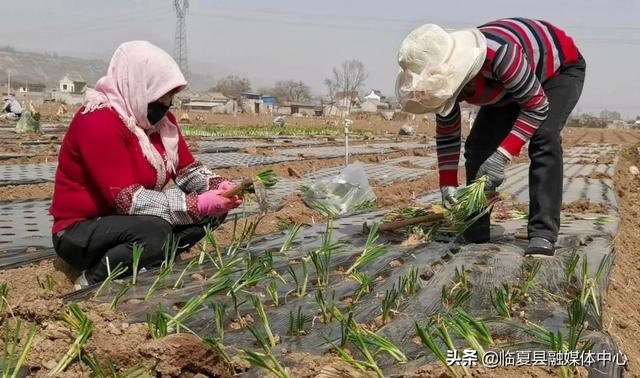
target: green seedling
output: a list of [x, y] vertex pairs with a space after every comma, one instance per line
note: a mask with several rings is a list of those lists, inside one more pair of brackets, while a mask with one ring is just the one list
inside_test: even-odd
[[266, 333], [268, 338], [269, 344], [271, 348], [275, 347], [277, 343], [276, 339], [272, 332], [268, 318], [265, 311], [262, 303], [259, 297], [255, 295], [251, 295], [251, 299], [254, 307]]
[[170, 329], [174, 329], [178, 330], [186, 320], [201, 310], [205, 301], [211, 297], [228, 289], [229, 287], [229, 280], [214, 282], [204, 291], [198, 295], [189, 299], [185, 305], [172, 317], [168, 320], [167, 325]]
[[514, 307], [515, 303], [521, 295], [520, 290], [516, 287], [509, 283], [502, 283], [502, 286], [499, 288], [494, 288], [491, 293], [491, 299], [493, 307], [495, 308], [499, 315], [505, 318], [511, 318], [511, 312]]
[[115, 295], [110, 304], [110, 309], [115, 310], [117, 306], [117, 305], [122, 298], [130, 288], [131, 286], [132, 285], [128, 283], [124, 283], [121, 287], [120, 289]]
[[329, 341], [337, 352], [339, 357], [340, 358], [347, 363], [365, 372], [369, 369], [374, 371], [377, 377], [383, 378], [384, 376], [374, 357], [369, 350], [364, 336], [358, 332], [354, 332], [349, 326], [346, 331], [348, 340], [355, 346], [365, 359], [364, 361], [355, 360], [350, 353], [343, 348], [336, 345]]
[[[8, 321], [4, 321], [4, 330], [3, 341], [4, 349], [0, 361], [0, 365], [2, 368], [2, 378], [15, 378], [23, 376], [20, 371], [25, 362], [33, 341], [37, 328], [35, 324], [31, 326], [25, 338], [21, 340], [21, 321], [16, 321], [15, 329], [11, 330]], [[22, 340], [22, 347], [19, 346]]]
[[407, 296], [411, 296], [416, 294], [419, 289], [418, 282], [418, 270], [416, 266], [411, 266], [408, 273], [404, 276], [399, 277], [399, 283], [398, 287], [402, 288], [402, 295]]
[[161, 304], [154, 313], [147, 313], [146, 319], [149, 333], [153, 339], [158, 339], [164, 337], [168, 335], [168, 331], [167, 320], [170, 316], [165, 310]]
[[349, 335], [351, 336], [357, 333], [361, 334], [366, 344], [375, 348], [376, 352], [375, 352], [374, 356], [376, 356], [382, 352], [384, 352], [388, 354], [398, 362], [401, 363], [406, 363], [409, 361], [405, 354], [394, 344], [392, 342], [376, 333], [365, 328], [360, 328], [352, 331]]
[[441, 291], [441, 300], [444, 307], [450, 310], [456, 308], [461, 307], [469, 300], [471, 296], [470, 285], [466, 279], [466, 275], [462, 275], [455, 278], [457, 280], [450, 289], [444, 284]]
[[280, 249], [280, 253], [286, 253], [291, 247], [295, 238], [301, 229], [303, 224], [297, 223], [290, 228], [286, 238]]
[[62, 373], [74, 359], [81, 355], [80, 354], [84, 345], [92, 334], [94, 327], [94, 323], [85, 315], [77, 304], [71, 304], [69, 308], [68, 312], [62, 316], [62, 320], [70, 326], [77, 333], [77, 337], [63, 357], [49, 374], [49, 376], [56, 376]]
[[172, 235], [174, 234], [169, 234], [163, 245], [163, 251], [164, 259], [161, 265], [161, 269], [167, 268], [172, 272], [175, 264], [175, 260], [179, 246], [179, 240]]
[[280, 303], [279, 302], [279, 295], [277, 285], [275, 281], [272, 281], [266, 288], [266, 290], [273, 303], [274, 307], [278, 307]]
[[302, 312], [302, 307], [298, 306], [297, 312], [294, 314], [291, 310], [289, 313], [289, 335], [294, 336], [300, 336], [308, 334], [305, 329], [305, 324], [311, 320], [309, 317]]
[[577, 266], [578, 262], [580, 258], [576, 250], [574, 250], [568, 260], [566, 265], [564, 277], [567, 284], [568, 285], [570, 285], [573, 277], [575, 276], [575, 270]]
[[464, 265], [462, 265], [459, 270], [457, 266], [455, 269], [453, 282], [455, 286], [463, 288], [467, 290], [471, 290], [471, 285], [466, 271]]
[[132, 253], [132, 274], [131, 283], [132, 285], [136, 285], [137, 281], [137, 277], [139, 272], [139, 265], [142, 254], [144, 250], [144, 247], [136, 243], [133, 244]]
[[445, 318], [445, 322], [449, 328], [455, 331], [470, 344], [469, 345], [479, 353], [480, 357], [484, 356], [485, 352], [482, 344], [493, 345], [494, 342], [490, 333], [484, 322], [470, 315], [460, 308], [456, 308], [449, 314]]
[[[113, 281], [124, 274], [128, 269], [128, 267], [122, 265], [122, 263], [118, 263], [115, 269], [109, 271], [109, 273], [107, 277], [102, 283], [99, 287], [94, 294], [93, 298], [97, 298], [105, 288], [109, 286]], [[107, 256], [107, 265], [109, 264], [109, 260]]]
[[160, 271], [149, 288], [145, 296], [144, 300], [147, 301], [151, 298], [158, 289], [160, 284], [172, 273], [172, 271], [169, 267], [165, 267], [160, 270]]
[[331, 309], [335, 307], [335, 291], [336, 290], [332, 291], [331, 301], [330, 305], [327, 305], [323, 292], [321, 290], [317, 290], [316, 293], [315, 298], [320, 310], [320, 314], [323, 323], [329, 323], [332, 319], [332, 314]]
[[184, 276], [190, 272], [196, 266], [198, 261], [196, 260], [191, 260], [187, 265], [182, 271], [173, 286], [173, 289], [177, 289], [181, 287], [184, 283]]
[[371, 228], [368, 235], [362, 254], [358, 257], [354, 263], [344, 274], [348, 275], [355, 270], [360, 268], [369, 263], [377, 259], [385, 253], [387, 248], [386, 244], [377, 244], [379, 225], [375, 223]]
[[590, 301], [599, 317], [600, 313], [600, 309], [597, 291], [600, 280], [608, 262], [609, 255], [605, 255], [600, 262], [597, 270], [593, 277], [589, 277], [588, 270], [588, 261], [586, 256], [583, 256], [582, 262], [581, 279], [581, 286], [579, 292], [579, 298], [582, 305], [586, 306], [587, 301]]
[[215, 354], [221, 358], [223, 362], [229, 376], [233, 376], [235, 372], [234, 369], [234, 364], [231, 358], [224, 349], [224, 346], [220, 340], [209, 338], [202, 339], [204, 344], [212, 350]]
[[436, 356], [439, 361], [449, 372], [453, 377], [458, 378], [465, 376], [470, 376], [468, 369], [464, 366], [455, 366], [448, 363], [446, 355], [446, 350], [442, 350], [439, 346], [433, 334], [437, 334], [444, 343], [448, 351], [449, 350], [456, 350], [456, 349], [445, 325], [443, 324], [435, 326], [421, 327], [416, 321], [415, 323], [416, 333], [426, 347]]
[[214, 314], [215, 330], [216, 332], [213, 339], [221, 343], [225, 342], [224, 341], [224, 317], [225, 309], [223, 304], [219, 303], [212, 303], [213, 316]]
[[140, 365], [126, 371], [122, 373], [118, 373], [116, 368], [111, 358], [108, 358], [106, 364], [108, 369], [106, 370], [102, 368], [99, 358], [94, 354], [90, 354], [84, 353], [82, 356], [82, 361], [91, 371], [93, 377], [100, 378], [148, 378], [152, 377], [145, 369], [145, 367]]
[[360, 300], [361, 296], [367, 293], [371, 292], [373, 285], [373, 281], [369, 275], [365, 272], [359, 272], [355, 271], [349, 275], [349, 278], [353, 280], [358, 283], [358, 287], [356, 290], [356, 294], [354, 299], [353, 297], [353, 302], [356, 303]]
[[402, 297], [400, 291], [397, 290], [394, 283], [391, 289], [386, 291], [384, 297], [382, 301], [382, 319], [383, 323], [392, 318], [394, 313], [398, 310], [401, 304]]
[[330, 266], [331, 268], [330, 261], [331, 263], [332, 250], [326, 250], [321, 249], [310, 252], [308, 256], [314, 266], [316, 273], [317, 286], [326, 286], [329, 284]]
[[295, 290], [295, 294], [299, 297], [305, 297], [307, 292], [308, 278], [309, 277], [307, 263], [307, 258], [302, 258], [301, 262], [303, 273], [302, 281], [300, 281], [294, 270], [293, 266], [289, 265], [287, 269], [289, 273], [292, 277], [294, 281], [296, 289]]
[[8, 305], [7, 299], [8, 297], [9, 287], [8, 289], [7, 283], [0, 283], [0, 315], [1, 317], [4, 313], [5, 309]]
[[526, 271], [526, 273], [520, 286], [520, 291], [522, 296], [527, 297], [529, 296], [529, 291], [533, 286], [536, 280], [537, 274], [539, 273], [541, 266], [541, 260], [535, 260], [529, 267]]
[[289, 378], [290, 376], [288, 370], [283, 367], [274, 356], [272, 348], [269, 343], [253, 326], [249, 326], [248, 328], [254, 336], [258, 345], [260, 346], [264, 353], [260, 353], [245, 349], [242, 350], [245, 355], [245, 358], [253, 365], [265, 369], [278, 378]]

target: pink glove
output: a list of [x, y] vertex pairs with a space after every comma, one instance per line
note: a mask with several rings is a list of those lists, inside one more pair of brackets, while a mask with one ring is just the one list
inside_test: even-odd
[[198, 196], [197, 206], [199, 213], [203, 216], [220, 216], [226, 214], [231, 210], [238, 207], [242, 203], [241, 199], [235, 197], [233, 198], [226, 198], [220, 195], [226, 190], [221, 190], [211, 190], [199, 195]]
[[218, 185], [217, 189], [222, 191], [226, 191], [232, 189], [237, 186], [235, 184], [229, 181], [223, 181]]

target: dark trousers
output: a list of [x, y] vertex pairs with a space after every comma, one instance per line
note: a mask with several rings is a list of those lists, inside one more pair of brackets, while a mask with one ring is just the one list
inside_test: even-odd
[[[545, 82], [543, 86], [549, 102], [549, 111], [546, 119], [531, 138], [529, 144], [530, 167], [529, 172], [529, 191], [530, 195], [528, 233], [529, 238], [542, 237], [552, 242], [556, 242], [559, 229], [563, 187], [563, 152], [561, 142], [561, 131], [581, 94], [585, 76], [586, 64], [581, 56], [578, 61], [564, 67], [558, 75]], [[465, 144], [465, 161], [467, 185], [474, 180], [481, 164], [493, 154], [511, 130], [520, 111], [519, 105], [515, 103], [498, 107], [482, 107], [479, 111], [469, 136]], [[490, 214], [480, 219], [464, 233], [465, 239], [471, 242], [484, 242], [489, 240]]]
[[66, 262], [74, 268], [81, 271], [85, 270], [85, 276], [90, 284], [100, 282], [108, 276], [107, 257], [112, 270], [120, 263], [128, 267], [126, 275], [132, 274], [132, 249], [134, 243], [141, 244], [144, 248], [138, 267], [149, 267], [159, 264], [164, 258], [164, 245], [171, 235], [178, 243], [178, 253], [188, 250], [205, 236], [204, 226], [209, 225], [214, 229], [220, 224], [220, 218], [208, 218], [196, 224], [181, 226], [172, 226], [160, 217], [141, 215], [110, 215], [80, 222], [73, 225], [53, 236], [53, 244], [57, 254]]

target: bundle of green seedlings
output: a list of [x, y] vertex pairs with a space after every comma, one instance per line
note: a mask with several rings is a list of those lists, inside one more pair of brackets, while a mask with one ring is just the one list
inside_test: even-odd
[[[590, 339], [583, 337], [583, 333], [588, 330], [587, 311], [585, 307], [577, 297], [568, 304], [567, 308], [569, 327], [568, 332], [565, 336], [560, 329], [555, 332], [529, 321], [525, 321], [525, 327], [518, 327], [534, 339], [533, 341], [549, 348], [549, 350], [557, 352], [577, 352], [581, 354], [592, 351], [595, 344]], [[577, 375], [576, 366], [565, 366], [558, 366], [559, 374], [562, 378], [571, 378]]]
[[274, 376], [278, 378], [289, 378], [290, 376], [289, 370], [281, 365], [278, 361], [273, 352], [272, 346], [256, 328], [252, 326], [248, 326], [248, 328], [256, 340], [257, 345], [262, 349], [262, 352], [257, 352], [247, 349], [242, 350], [245, 359], [253, 365], [264, 369], [270, 372]]
[[316, 272], [316, 284], [319, 286], [328, 286], [330, 277], [331, 267], [331, 260], [334, 253], [340, 250], [341, 247], [339, 242], [333, 242], [332, 238], [333, 232], [333, 216], [327, 213], [328, 216], [325, 230], [321, 246], [316, 250], [310, 252], [308, 256], [314, 267]]
[[76, 358], [80, 357], [83, 347], [92, 334], [94, 329], [94, 323], [84, 313], [77, 304], [70, 304], [68, 310], [68, 312], [62, 316], [61, 320], [71, 327], [78, 335], [66, 353], [50, 373], [49, 376], [56, 376], [61, 374]]
[[107, 358], [106, 365], [107, 369], [103, 369], [103, 364], [95, 354], [88, 354], [86, 353], [82, 355], [82, 361], [90, 370], [93, 377], [100, 378], [150, 378], [153, 376], [148, 373], [144, 366], [140, 365], [134, 367], [123, 372], [119, 373], [111, 358]]
[[405, 276], [401, 276], [398, 278], [398, 282], [393, 284], [391, 289], [387, 290], [381, 304], [381, 319], [383, 324], [386, 324], [400, 309], [404, 300], [408, 297], [416, 294], [418, 290], [418, 273], [417, 268], [411, 267], [409, 271]]
[[[453, 342], [452, 331], [460, 338], [466, 341], [468, 346], [477, 352], [481, 359], [485, 352], [485, 345], [490, 347], [495, 345], [493, 338], [485, 323], [481, 320], [469, 314], [460, 308], [454, 308], [454, 309], [442, 315], [435, 317], [436, 320], [424, 327], [415, 322], [416, 333], [423, 343], [449, 371], [453, 377], [470, 376], [467, 367], [449, 364], [446, 357], [446, 350], [459, 350]], [[436, 339], [440, 339], [444, 346], [442, 349]]]
[[516, 285], [509, 283], [502, 283], [500, 287], [493, 288], [490, 294], [492, 305], [498, 314], [504, 318], [511, 318], [513, 313], [517, 310], [525, 307], [527, 303], [531, 302], [530, 292], [535, 287], [541, 291], [547, 293], [545, 289], [536, 285], [537, 276], [541, 267], [541, 261], [537, 260], [523, 268], [521, 276], [520, 283]]
[[[391, 357], [397, 362], [403, 364], [409, 361], [405, 354], [394, 343], [364, 326], [356, 323], [353, 319], [352, 313], [346, 318], [334, 307], [335, 315], [341, 321], [342, 334], [342, 338], [340, 346], [334, 342], [325, 338], [327, 342], [331, 345], [341, 359], [352, 366], [366, 373], [368, 370], [372, 370], [378, 377], [384, 377], [382, 370], [379, 366], [377, 361], [380, 354], [385, 353]], [[355, 354], [347, 348], [349, 345], [353, 346], [358, 353], [364, 358], [360, 360], [356, 359]]]
[[444, 309], [450, 310], [461, 307], [471, 298], [471, 284], [468, 278], [464, 265], [459, 269], [456, 267], [453, 281], [451, 287], [443, 285], [441, 293], [441, 299]]
[[495, 203], [499, 201], [500, 197], [496, 195], [488, 199], [485, 192], [486, 185], [488, 181], [488, 177], [484, 176], [466, 186], [458, 188], [456, 195], [456, 202], [452, 207], [448, 209], [433, 205], [429, 208], [420, 209], [411, 207], [399, 209], [387, 216], [387, 218], [402, 218], [398, 220], [410, 219], [421, 216], [442, 214], [441, 217], [436, 216], [431, 220], [404, 229], [410, 234], [415, 234], [423, 240], [428, 241], [432, 240], [436, 233], [455, 234], [459, 234], [463, 232], [480, 218], [489, 212]]
[[1, 370], [2, 374], [2, 378], [15, 378], [24, 376], [24, 372], [21, 371], [31, 347], [37, 328], [35, 324], [30, 327], [27, 335], [23, 337], [21, 333], [21, 321], [17, 320], [15, 324], [15, 329], [10, 328], [9, 321], [4, 320], [3, 351], [0, 361]]

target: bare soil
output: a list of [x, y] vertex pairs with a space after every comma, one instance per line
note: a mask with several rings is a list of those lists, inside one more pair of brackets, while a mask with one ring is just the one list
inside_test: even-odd
[[31, 200], [40, 199], [48, 199], [52, 197], [53, 191], [53, 183], [40, 183], [42, 184], [20, 185], [16, 185], [0, 186], [0, 202], [9, 201]]
[[602, 203], [596, 202], [592, 202], [588, 199], [582, 199], [562, 204], [562, 211], [573, 213], [586, 213], [607, 214], [610, 210], [608, 206]]
[[629, 167], [640, 165], [640, 144], [633, 147], [629, 147], [622, 152], [615, 174], [616, 191], [619, 205], [621, 222], [615, 241], [615, 257], [605, 304], [604, 323], [614, 340], [629, 359], [627, 371], [630, 377], [640, 377], [640, 299], [637, 294], [640, 283], [640, 238], [638, 234], [640, 227], [640, 176], [630, 173]]

